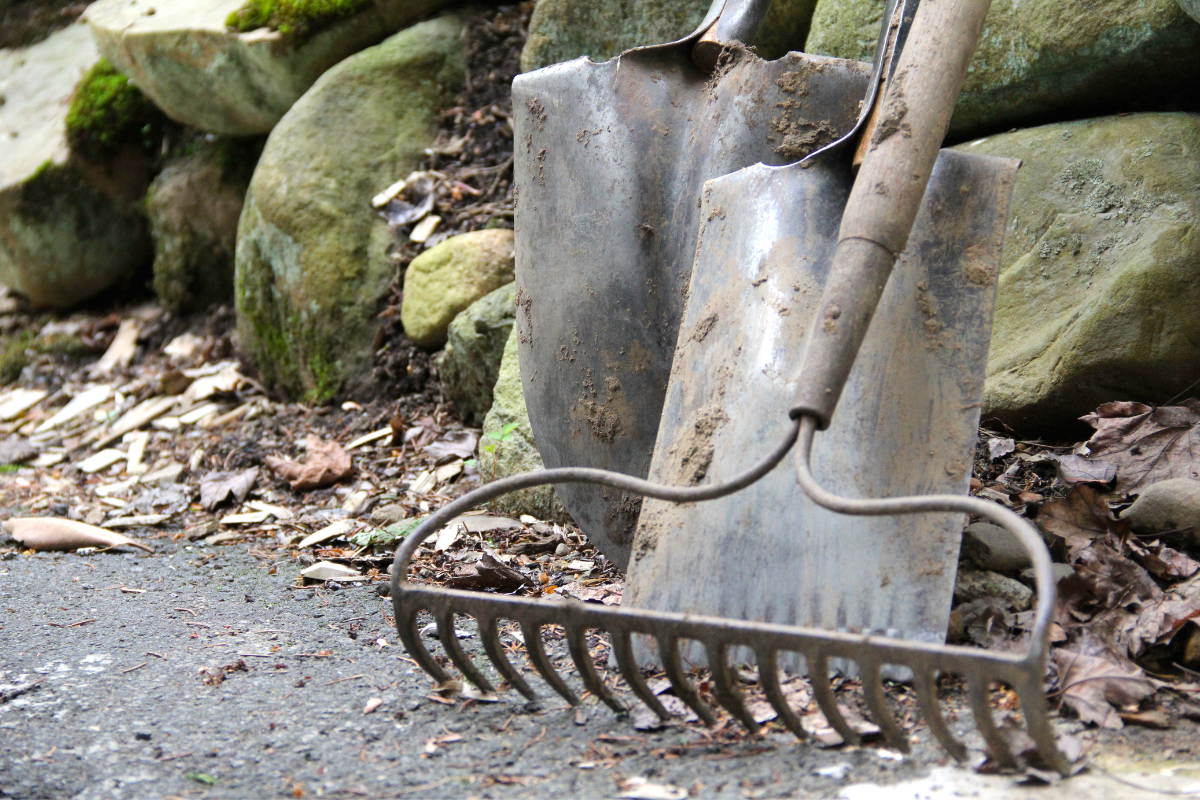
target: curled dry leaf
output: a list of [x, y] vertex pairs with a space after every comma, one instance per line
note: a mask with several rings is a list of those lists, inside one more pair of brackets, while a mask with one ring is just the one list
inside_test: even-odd
[[1126, 402], [1108, 403], [1081, 419], [1096, 428], [1096, 434], [1086, 443], [1092, 460], [1106, 462], [1117, 468], [1115, 491], [1121, 495], [1136, 493], [1140, 487], [1172, 478], [1188, 478], [1200, 481], [1200, 461], [1193, 455], [1200, 450], [1200, 400], [1188, 399], [1180, 405], [1155, 408], [1138, 403]]
[[257, 479], [259, 470], [256, 466], [245, 470], [232, 472], [210, 472], [203, 477], [200, 484], [200, 502], [206, 510], [211, 511], [224, 502], [231, 499], [238, 504], [247, 498]]
[[1085, 642], [1078, 646], [1056, 650], [1053, 659], [1058, 675], [1059, 690], [1065, 703], [1073, 709], [1083, 721], [1114, 729], [1121, 729], [1123, 725], [1118, 708], [1136, 704], [1156, 691], [1156, 685], [1136, 665], [1103, 647], [1091, 642]]
[[1062, 540], [1070, 551], [1072, 559], [1093, 541], [1104, 538], [1111, 533], [1119, 538], [1124, 538], [1129, 530], [1129, 522], [1115, 518], [1101, 494], [1089, 486], [1081, 485], [1072, 488], [1066, 497], [1049, 501], [1041, 508], [1036, 521], [1040, 529], [1045, 533]]
[[151, 553], [155, 550], [150, 546], [115, 532], [73, 520], [49, 517], [9, 519], [3, 523], [3, 530], [17, 541], [34, 550], [55, 551], [68, 551], [86, 547], [101, 547], [132, 546]]
[[352, 459], [337, 442], [323, 442], [311, 433], [307, 438], [307, 457], [303, 464], [289, 460], [270, 456], [263, 460], [276, 476], [288, 481], [292, 488], [298, 491], [316, 489], [333, 484], [349, 476], [352, 471]]

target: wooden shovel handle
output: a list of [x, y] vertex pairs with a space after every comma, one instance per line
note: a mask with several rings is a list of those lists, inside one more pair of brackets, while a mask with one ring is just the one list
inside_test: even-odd
[[879, 123], [874, 130], [844, 212], [839, 237], [815, 323], [807, 339], [799, 389], [791, 413], [793, 418], [808, 414], [818, 419], [821, 430], [827, 427], [896, 258], [905, 249], [991, 0], [922, 0], [881, 107]]

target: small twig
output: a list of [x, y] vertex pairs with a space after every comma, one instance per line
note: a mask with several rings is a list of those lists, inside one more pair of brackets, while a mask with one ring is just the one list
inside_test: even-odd
[[147, 665], [149, 662], [143, 662], [127, 669], [122, 670], [123, 674], [131, 672]]
[[153, 656], [165, 660], [169, 660], [167, 655], [152, 651], [146, 651], [146, 655]]
[[366, 677], [365, 673], [352, 676], [346, 677], [321, 684], [321, 686], [328, 686], [360, 678]]
[[189, 621], [184, 621], [184, 624], [190, 626], [202, 627], [203, 628], [208, 629], [212, 626], [202, 623]]
[[183, 611], [189, 613], [194, 617], [198, 616], [196, 612], [188, 608], [174, 608], [173, 611]]
[[192, 752], [188, 752], [182, 753], [162, 757], [157, 760], [163, 762], [169, 761], [190, 756], [192, 755]]
[[97, 621], [97, 618], [91, 618], [68, 624], [50, 623], [49, 624], [54, 627], [64, 628], [74, 628], [88, 623]]

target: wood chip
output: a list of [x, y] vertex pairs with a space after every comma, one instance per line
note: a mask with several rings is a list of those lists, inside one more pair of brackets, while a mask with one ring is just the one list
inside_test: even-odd
[[258, 511], [263, 512], [268, 512], [277, 519], [282, 520], [293, 518], [293, 512], [287, 508], [258, 501], [252, 501], [245, 502], [245, 505]]
[[116, 463], [127, 459], [127, 454], [115, 449], [105, 449], [79, 462], [78, 467], [82, 472], [91, 474], [100, 471], [109, 467]]
[[344, 565], [326, 561], [320, 561], [300, 572], [303, 577], [313, 580], [362, 580], [367, 577], [359, 573], [353, 569]]
[[213, 403], [207, 403], [179, 417], [180, 424], [189, 425], [197, 423], [204, 419], [220, 412], [223, 406]]
[[428, 215], [417, 224], [410, 234], [409, 239], [415, 243], [423, 243], [429, 239], [440, 222], [442, 218], [436, 215]]
[[95, 445], [97, 447], [104, 447], [122, 437], [126, 434], [147, 424], [156, 418], [165, 414], [176, 405], [177, 398], [171, 397], [155, 397], [138, 404], [120, 417]]
[[234, 514], [223, 517], [219, 522], [224, 525], [245, 524], [257, 524], [265, 522], [273, 515], [270, 512], [260, 511]]
[[122, 528], [158, 525], [171, 517], [167, 514], [152, 514], [148, 515], [143, 515], [120, 517], [108, 520], [100, 526], [104, 528]]
[[99, 385], [91, 388], [77, 395], [61, 409], [49, 418], [41, 423], [36, 429], [36, 433], [43, 433], [58, 427], [100, 404], [106, 401], [112, 393], [112, 387], [107, 385]]
[[47, 396], [48, 392], [43, 390], [23, 389], [17, 389], [0, 396], [0, 421], [7, 421], [16, 417], [25, 411], [31, 408]]
[[354, 520], [339, 520], [307, 536], [298, 543], [297, 547], [303, 549], [347, 534], [356, 529], [358, 523]]
[[135, 354], [140, 325], [139, 320], [132, 318], [123, 319], [112, 342], [104, 354], [90, 369], [91, 375], [109, 375], [114, 369], [127, 365]]
[[390, 426], [375, 431], [360, 437], [347, 445], [344, 449], [348, 451], [390, 436], [394, 433]]

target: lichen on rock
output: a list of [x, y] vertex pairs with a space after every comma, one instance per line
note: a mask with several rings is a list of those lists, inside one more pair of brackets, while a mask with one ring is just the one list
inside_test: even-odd
[[439, 374], [444, 395], [454, 403], [466, 422], [474, 424], [482, 421], [492, 406], [494, 385], [498, 379], [502, 357], [515, 320], [515, 284], [509, 283], [478, 300], [456, 316], [449, 327], [446, 346], [439, 362]]
[[[583, 56], [602, 62], [634, 47], [671, 42], [689, 34], [700, 24], [711, 4], [709, 0], [540, 0], [530, 21], [529, 36], [521, 58], [522, 71], [528, 71]], [[790, 50], [801, 50], [816, 0], [774, 0], [761, 26], [757, 39], [750, 43], [763, 58], [778, 58]]]
[[235, 291], [240, 342], [257, 365], [265, 385], [288, 396], [323, 403], [342, 391], [367, 394], [373, 390], [371, 374], [379, 322], [377, 317], [396, 269], [389, 254], [395, 238], [369, 204], [373, 195], [420, 166], [436, 135], [438, 112], [454, 99], [465, 77], [461, 38], [462, 19], [448, 15], [415, 26], [349, 58], [326, 73], [290, 111], [270, 135], [247, 192], [238, 231]]
[[240, 8], [230, 13], [226, 20], [227, 26], [232, 30], [243, 32], [264, 28], [275, 30], [298, 41], [302, 41], [336, 21], [353, 15], [377, 0], [247, 0]]
[[[498, 379], [495, 386], [493, 403], [484, 421], [477, 462], [480, 475], [484, 482], [544, 468], [533, 434], [524, 397], [520, 372], [517, 330], [514, 325], [506, 342]], [[498, 513], [511, 516], [527, 514], [543, 520], [568, 521], [569, 516], [551, 485], [517, 491], [494, 500], [491, 507]]]
[[101, 58], [84, 76], [77, 85], [66, 118], [67, 141], [72, 150], [86, 158], [109, 158], [125, 147], [132, 146], [153, 152], [160, 144], [165, 117], [143, 93], [105, 59]]
[[1162, 113], [1099, 118], [1005, 133], [958, 147], [966, 152], [1022, 159], [1016, 179], [1003, 252], [983, 413], [1026, 433], [1052, 433], [1107, 401], [1128, 399], [1162, 404], [1189, 388], [1200, 368], [1200, 316], [1200, 283], [1194, 278], [1200, 254], [1200, 114]]
[[[991, 5], [951, 123], [951, 137], [982, 135], [1019, 126], [1132, 110], [1167, 110], [1197, 106], [1200, 96], [1200, 28], [1174, 0], [1055, 0], [1051, 2], [995, 2]], [[818, 0], [806, 46], [810, 53], [865, 60], [872, 57], [886, 0]]]

